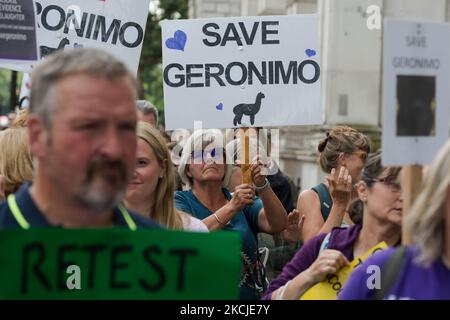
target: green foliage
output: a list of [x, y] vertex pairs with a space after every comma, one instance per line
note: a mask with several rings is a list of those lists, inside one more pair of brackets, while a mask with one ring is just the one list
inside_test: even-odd
[[[19, 97], [20, 91], [20, 85], [22, 82], [22, 72], [17, 72], [17, 83], [13, 84], [11, 83], [12, 77], [12, 71], [10, 70], [0, 68], [0, 115], [9, 113], [11, 109], [11, 101], [10, 94], [11, 86], [12, 84], [17, 94], [17, 97]], [[15, 107], [17, 106], [12, 106]]]
[[[0, 115], [6, 114], [10, 112], [11, 106], [10, 96], [11, 84], [11, 79], [12, 71], [5, 69], [0, 68]], [[20, 88], [22, 76], [22, 73], [19, 72], [17, 78], [17, 83], [15, 87], [18, 96], [20, 93]]]
[[163, 94], [163, 85], [161, 65], [162, 61], [162, 46], [160, 21], [167, 19], [183, 19], [187, 18], [188, 8], [188, 0], [161, 0], [154, 2], [159, 2], [159, 8], [148, 15], [143, 47], [139, 66], [138, 77], [140, 84], [140, 88], [139, 97], [150, 101], [157, 107], [160, 112], [161, 123], [164, 123], [163, 111], [164, 107]]
[[8, 112], [9, 108], [9, 100], [10, 92], [9, 94], [11, 72], [7, 70], [3, 69], [0, 69], [0, 115], [5, 114]]

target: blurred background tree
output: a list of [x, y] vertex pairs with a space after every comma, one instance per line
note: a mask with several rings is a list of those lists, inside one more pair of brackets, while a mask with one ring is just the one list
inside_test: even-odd
[[20, 87], [22, 75], [21, 73], [0, 68], [0, 115], [8, 113], [16, 107], [18, 103], [18, 98]]
[[0, 115], [7, 113], [9, 110], [9, 90], [10, 76], [11, 72], [7, 70], [3, 69], [0, 69]]
[[167, 19], [186, 19], [188, 12], [188, 0], [152, 0], [150, 6], [150, 11], [147, 20], [144, 41], [138, 73], [139, 86], [139, 90], [138, 94], [140, 99], [145, 99], [151, 102], [158, 108], [160, 115], [160, 123], [164, 124], [164, 115], [163, 111], [164, 107], [163, 95], [162, 62], [162, 46], [160, 21]]

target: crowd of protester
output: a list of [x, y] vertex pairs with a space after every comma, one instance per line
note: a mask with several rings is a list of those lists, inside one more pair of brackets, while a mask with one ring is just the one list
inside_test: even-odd
[[[173, 144], [168, 133], [158, 130], [158, 111], [149, 101], [137, 100], [135, 79], [121, 62], [103, 51], [92, 49], [80, 49], [75, 51], [57, 52], [34, 68], [29, 107], [19, 112], [4, 130], [0, 131], [0, 229], [26, 229], [40, 227], [84, 228], [95, 227], [111, 227], [169, 229], [197, 232], [213, 232], [220, 230], [239, 233], [241, 240], [241, 277], [235, 280], [240, 289], [240, 299], [298, 300], [312, 287], [338, 272], [382, 242], [389, 248], [373, 255], [355, 270], [338, 295], [338, 299], [450, 299], [450, 191], [450, 142], [445, 145], [425, 174], [424, 185], [413, 207], [403, 223], [402, 168], [382, 166], [380, 151], [373, 150], [370, 140], [365, 134], [347, 126], [338, 126], [328, 131], [318, 144], [319, 164], [326, 175], [325, 181], [315, 186], [309, 186], [297, 197], [288, 177], [270, 157], [266, 149], [259, 147], [250, 164], [251, 183], [243, 183], [240, 139], [237, 132], [234, 140], [225, 145], [223, 132], [216, 129], [195, 130], [183, 144], [179, 162], [172, 161]], [[368, 288], [366, 269], [374, 265], [394, 275], [392, 282], [375, 289]], [[272, 258], [277, 255], [275, 247], [291, 248], [277, 268]], [[401, 245], [402, 227], [412, 236], [412, 245], [405, 247]], [[269, 234], [270, 241], [279, 242], [268, 249], [261, 242], [261, 233]]]

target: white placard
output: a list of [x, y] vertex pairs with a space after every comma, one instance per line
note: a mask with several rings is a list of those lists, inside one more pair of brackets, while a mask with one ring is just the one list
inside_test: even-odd
[[30, 74], [26, 73], [23, 74], [23, 75], [20, 92], [19, 97], [19, 107], [21, 108], [25, 108], [29, 107], [29, 102], [31, 90], [31, 79]]
[[450, 25], [445, 23], [434, 23], [389, 19], [385, 19], [384, 23], [383, 90], [383, 113], [382, 156], [384, 165], [429, 164], [448, 137], [448, 125], [450, 102]]
[[266, 16], [162, 21], [162, 34], [165, 115], [166, 129], [193, 128], [195, 121], [202, 121], [203, 128], [215, 128], [254, 127], [322, 124], [324, 118], [320, 100], [320, 65], [318, 19], [317, 15], [300, 15], [296, 16]]
[[[93, 47], [103, 49], [122, 60], [135, 75], [137, 73], [145, 31], [146, 22], [149, 10], [149, 0], [133, 0], [131, 4], [130, 0], [37, 0], [36, 5], [38, 29], [38, 40], [41, 58], [58, 49], [65, 49], [81, 47]], [[27, 65], [1, 64], [2, 67], [25, 72], [31, 72], [31, 65]]]

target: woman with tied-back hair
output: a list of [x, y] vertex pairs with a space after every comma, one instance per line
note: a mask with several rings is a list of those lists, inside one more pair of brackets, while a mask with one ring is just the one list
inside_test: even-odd
[[368, 137], [354, 129], [347, 126], [337, 126], [331, 130], [323, 140], [321, 140], [318, 146], [318, 151], [320, 152], [319, 163], [324, 172], [329, 174], [325, 183], [321, 183], [310, 189], [303, 191], [299, 196], [297, 203], [297, 208], [301, 216], [304, 215], [305, 219], [302, 231], [302, 239], [304, 243], [320, 233], [329, 233], [333, 227], [341, 226], [342, 224], [351, 225], [353, 224], [346, 211], [352, 196], [353, 186], [359, 181], [361, 171], [370, 152], [370, 141]]

